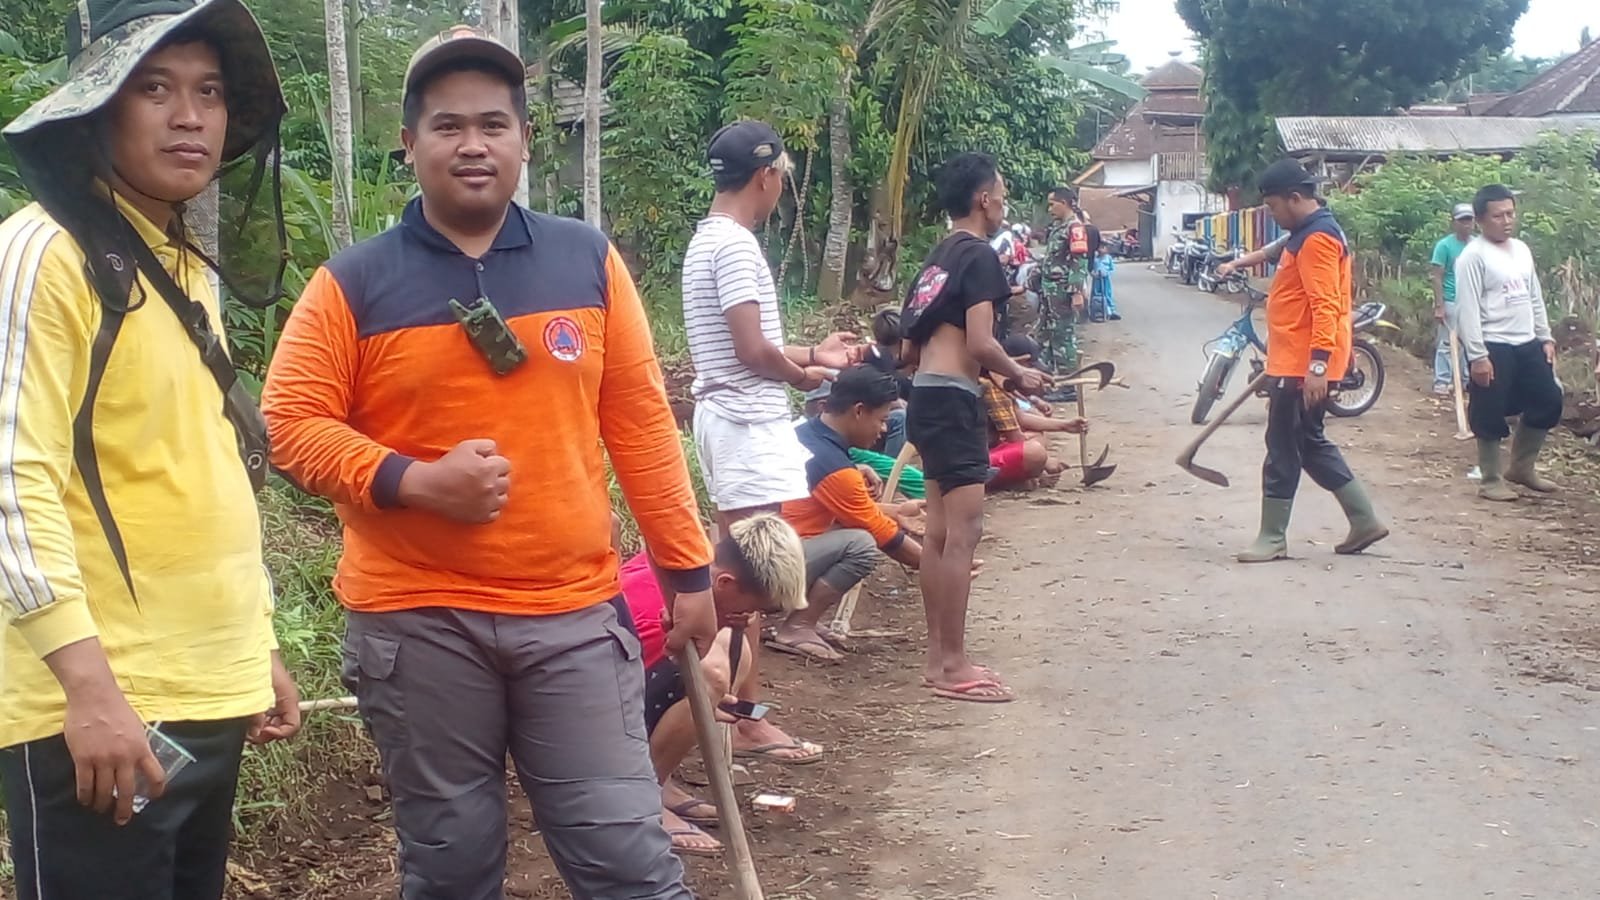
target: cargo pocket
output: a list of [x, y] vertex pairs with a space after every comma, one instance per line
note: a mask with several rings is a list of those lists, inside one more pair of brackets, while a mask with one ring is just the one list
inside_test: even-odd
[[405, 720], [404, 694], [395, 675], [401, 643], [389, 638], [370, 634], [356, 637], [354, 651], [354, 682], [361, 716], [380, 752], [385, 755], [405, 748], [408, 731]]
[[643, 741], [647, 738], [644, 716], [644, 678], [641, 660], [642, 651], [640, 642], [636, 635], [620, 622], [606, 624], [606, 629], [615, 648], [614, 661], [620, 709], [624, 730], [628, 737]]

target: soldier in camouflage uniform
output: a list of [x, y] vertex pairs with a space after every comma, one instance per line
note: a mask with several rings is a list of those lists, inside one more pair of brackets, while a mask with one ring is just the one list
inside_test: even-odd
[[1087, 257], [1072, 255], [1069, 244], [1069, 228], [1077, 219], [1071, 189], [1056, 188], [1051, 191], [1048, 206], [1052, 221], [1046, 233], [1045, 248], [1041, 265], [1043, 303], [1049, 307], [1049, 321], [1045, 333], [1038, 336], [1048, 351], [1049, 363], [1060, 372], [1069, 372], [1077, 369], [1079, 357], [1076, 330], [1078, 312], [1083, 305], [1082, 287], [1089, 271]]

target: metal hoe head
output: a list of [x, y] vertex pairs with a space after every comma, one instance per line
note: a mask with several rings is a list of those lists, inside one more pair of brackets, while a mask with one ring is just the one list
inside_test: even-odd
[[1111, 362], [1105, 361], [1082, 368], [1057, 381], [1068, 383], [1097, 380], [1096, 390], [1102, 390], [1115, 378], [1115, 365]]
[[1085, 487], [1092, 486], [1107, 479], [1117, 471], [1117, 465], [1105, 465], [1110, 449], [1108, 444], [1102, 451], [1098, 459], [1092, 464], [1084, 467], [1082, 483]]

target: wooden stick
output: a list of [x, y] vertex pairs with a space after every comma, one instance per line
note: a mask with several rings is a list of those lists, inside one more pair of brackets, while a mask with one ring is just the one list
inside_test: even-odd
[[301, 701], [298, 705], [300, 713], [335, 710], [345, 710], [357, 708], [357, 698], [353, 697], [348, 697], [305, 701]]
[[1450, 363], [1455, 410], [1458, 430], [1454, 437], [1458, 440], [1468, 440], [1474, 436], [1469, 428], [1465, 408], [1460, 367], [1460, 351], [1458, 335], [1453, 327], [1449, 331], [1450, 353]]
[[683, 675], [701, 752], [728, 848], [732, 853], [732, 868], [735, 879], [735, 897], [739, 900], [764, 900], [747, 835], [742, 822], [742, 811], [735, 790], [730, 769], [725, 760], [713, 703], [697, 652], [692, 646], [685, 649], [678, 659]]
[[[859, 597], [863, 589], [863, 584], [857, 584], [843, 598], [830, 625], [830, 630], [842, 637], [849, 637], [851, 632], [851, 620], [859, 601]], [[897, 456], [885, 485], [882, 495], [884, 502], [894, 502], [894, 498], [905, 468], [918, 451], [908, 441]]]

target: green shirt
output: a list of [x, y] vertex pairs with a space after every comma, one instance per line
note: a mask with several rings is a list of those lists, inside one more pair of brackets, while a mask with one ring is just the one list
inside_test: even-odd
[[1456, 298], [1456, 282], [1455, 269], [1456, 263], [1467, 245], [1454, 234], [1450, 234], [1438, 241], [1433, 249], [1432, 265], [1443, 268], [1443, 298], [1446, 303], [1454, 303]]

